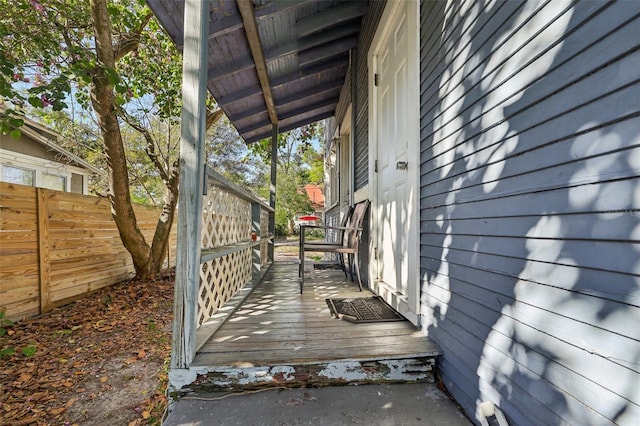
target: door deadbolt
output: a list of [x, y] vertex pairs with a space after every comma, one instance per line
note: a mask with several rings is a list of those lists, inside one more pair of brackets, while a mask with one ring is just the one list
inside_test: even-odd
[[406, 161], [398, 161], [396, 164], [396, 169], [399, 170], [406, 170], [408, 167], [408, 162]]

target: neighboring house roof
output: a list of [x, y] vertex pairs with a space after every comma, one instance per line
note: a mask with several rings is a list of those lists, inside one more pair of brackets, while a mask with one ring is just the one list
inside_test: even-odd
[[325, 200], [322, 186], [315, 184], [305, 184], [303, 189], [311, 201], [313, 206], [315, 210], [320, 210], [324, 208], [324, 202]]
[[[102, 174], [101, 170], [59, 145], [56, 141], [64, 138], [61, 134], [41, 124], [27, 118], [23, 118], [25, 124], [19, 129], [21, 134], [44, 146], [48, 149], [58, 154], [67, 161], [67, 163], [87, 170], [96, 174]], [[9, 146], [0, 146], [2, 148], [9, 150], [14, 150]]]

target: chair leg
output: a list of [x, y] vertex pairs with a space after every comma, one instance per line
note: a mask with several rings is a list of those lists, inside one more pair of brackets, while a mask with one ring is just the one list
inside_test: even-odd
[[345, 275], [345, 279], [347, 278], [347, 274], [346, 265], [344, 258], [344, 254], [340, 253], [337, 254], [339, 262], [339, 263]]
[[[354, 278], [353, 271], [354, 267], [353, 254], [348, 254], [349, 270], [351, 281], [354, 282]], [[345, 279], [346, 277], [346, 270], [345, 272]]]
[[304, 293], [303, 292], [304, 279], [305, 265], [304, 266], [305, 261], [304, 252], [301, 253], [300, 262], [300, 275], [299, 279], [300, 285], [300, 294]]
[[357, 253], [351, 256], [354, 260], [354, 264], [358, 280], [359, 290], [362, 291], [362, 283], [361, 279], [359, 263], [357, 257]]

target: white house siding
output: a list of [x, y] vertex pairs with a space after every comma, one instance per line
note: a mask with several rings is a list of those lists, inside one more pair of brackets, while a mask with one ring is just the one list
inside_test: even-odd
[[423, 328], [445, 351], [439, 366], [445, 386], [473, 419], [479, 403], [488, 399], [501, 407], [513, 425], [570, 424], [580, 425], [637, 424], [640, 410], [640, 2], [565, 1], [531, 2], [466, 1], [421, 1], [421, 259]]

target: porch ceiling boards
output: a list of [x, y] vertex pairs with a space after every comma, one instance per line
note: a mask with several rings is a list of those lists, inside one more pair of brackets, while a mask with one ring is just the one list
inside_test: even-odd
[[[340, 92], [349, 64], [349, 50], [355, 47], [362, 17], [367, 11], [368, 1], [320, 0], [210, 0], [208, 89], [247, 143], [252, 143], [271, 136], [272, 124], [277, 124], [281, 133], [334, 115]], [[183, 46], [183, 22], [184, 0], [146, 0], [149, 6], [179, 48]]]

